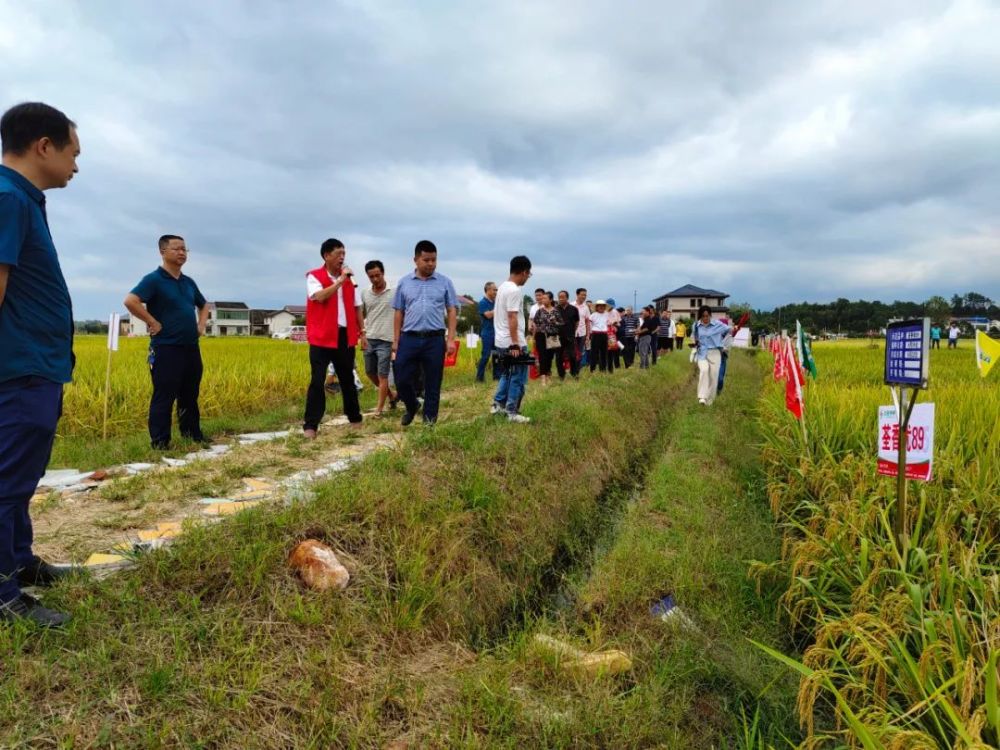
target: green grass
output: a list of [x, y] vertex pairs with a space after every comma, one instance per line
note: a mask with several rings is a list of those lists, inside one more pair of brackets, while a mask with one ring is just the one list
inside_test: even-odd
[[[676, 384], [660, 413], [660, 438], [644, 443], [640, 454], [651, 471], [643, 486], [604, 518], [608, 526], [588, 565], [572, 572], [559, 607], [543, 613], [464, 670], [449, 709], [447, 736], [471, 747], [751, 747], [795, 736], [795, 680], [747, 639], [784, 647], [781, 629], [774, 617], [779, 590], [765, 589], [761, 596], [747, 574], [750, 559], [777, 559], [781, 541], [770, 519], [757, 456], [755, 414], [761, 379], [756, 365], [739, 352], [733, 358], [725, 394], [709, 409], [696, 404], [693, 383], [682, 383], [688, 363], [677, 358], [660, 365]], [[552, 660], [539, 655], [530, 643], [534, 632], [546, 632], [588, 650], [620, 648], [631, 654], [636, 666], [629, 675], [586, 681], [563, 674]], [[671, 592], [699, 630], [688, 630], [653, 620], [648, 606]], [[434, 741], [433, 733], [415, 737], [416, 746]]]
[[[575, 540], [591, 535], [607, 486], [622, 483], [633, 456], [657, 434], [658, 422], [650, 404], [664, 402], [683, 374], [657, 371], [584, 379], [552, 387], [526, 405], [535, 423], [523, 427], [485, 416], [410, 430], [402, 450], [374, 454], [341, 476], [318, 486], [316, 499], [283, 509], [261, 506], [216, 526], [191, 529], [174, 547], [141, 558], [138, 567], [102, 582], [75, 580], [55, 588], [46, 600], [75, 614], [65, 633], [33, 633], [22, 627], [0, 629], [0, 743], [5, 747], [378, 747], [408, 732], [433, 739], [459, 688], [454, 678], [474, 657], [472, 649], [494, 642], [532, 618], [555, 576], [585, 552]], [[320, 595], [303, 590], [286, 568], [285, 558], [297, 539], [317, 537], [337, 549], [353, 573], [353, 584], [344, 594]], [[479, 414], [488, 408], [487, 388], [461, 396]], [[578, 447], [572, 453], [551, 450], [567, 443]], [[444, 733], [442, 743], [451, 744], [462, 738]], [[616, 412], [632, 415], [628, 420], [608, 419]]]

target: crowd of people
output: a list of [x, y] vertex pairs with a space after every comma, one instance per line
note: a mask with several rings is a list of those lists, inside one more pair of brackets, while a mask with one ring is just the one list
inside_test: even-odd
[[[76, 162], [81, 150], [75, 124], [61, 111], [39, 102], [14, 106], [0, 118], [0, 352], [0, 518], [0, 621], [27, 620], [43, 626], [58, 626], [70, 619], [20, 590], [23, 585], [50, 585], [69, 571], [47, 563], [33, 553], [29, 503], [50, 458], [65, 385], [71, 380], [74, 365], [72, 304], [49, 227], [44, 190], [66, 187], [78, 170]], [[385, 264], [374, 258], [363, 266], [370, 286], [360, 291], [341, 241], [330, 237], [319, 245], [322, 265], [305, 273], [306, 319], [310, 372], [302, 424], [304, 438], [315, 439], [326, 408], [325, 380], [331, 366], [338, 377], [345, 415], [354, 429], [363, 421], [353, 372], [357, 347], [362, 349], [365, 374], [379, 389], [375, 418], [402, 402], [401, 425], [409, 426], [419, 413], [425, 425], [437, 422], [445, 357], [455, 357], [458, 299], [452, 280], [437, 270], [438, 248], [427, 239], [415, 243], [412, 271], [403, 275], [394, 289], [387, 286]], [[553, 362], [559, 378], [577, 378], [583, 368], [606, 374], [636, 364], [643, 369], [655, 364], [659, 355], [683, 347], [686, 325], [648, 304], [637, 313], [608, 299], [589, 301], [587, 289], [578, 288], [572, 303], [568, 291], [535, 290], [535, 303], [526, 312], [523, 289], [531, 275], [531, 260], [521, 254], [511, 259], [507, 281], [487, 284], [480, 305], [483, 351], [475, 376], [482, 382], [489, 365], [497, 382], [490, 411], [516, 423], [531, 422], [521, 411], [530, 365], [537, 364], [544, 385], [551, 379]], [[175, 403], [181, 436], [204, 443], [198, 400], [203, 367], [198, 338], [205, 335], [210, 308], [196, 282], [182, 271], [189, 254], [182, 236], [168, 233], [158, 239], [160, 265], [141, 279], [124, 299], [127, 310], [147, 325], [150, 335], [148, 361], [153, 389], [147, 419], [152, 448], [169, 449]], [[700, 374], [698, 392], [700, 403], [710, 404], [720, 387], [726, 340], [734, 331], [703, 308], [692, 332]]]

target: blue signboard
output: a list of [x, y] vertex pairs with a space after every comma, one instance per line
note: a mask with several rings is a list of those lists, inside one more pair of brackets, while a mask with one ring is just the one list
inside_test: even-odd
[[928, 388], [929, 364], [929, 318], [893, 322], [888, 324], [886, 335], [885, 366], [884, 382], [891, 385], [902, 385], [923, 388]]

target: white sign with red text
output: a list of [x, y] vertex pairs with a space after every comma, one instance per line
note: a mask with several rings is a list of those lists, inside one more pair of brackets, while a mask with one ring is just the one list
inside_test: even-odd
[[[907, 479], [930, 481], [932, 477], [934, 422], [934, 403], [919, 403], [914, 406], [907, 431], [907, 451], [905, 473]], [[878, 447], [878, 474], [896, 477], [898, 473], [899, 423], [898, 409], [895, 405], [879, 406]]]

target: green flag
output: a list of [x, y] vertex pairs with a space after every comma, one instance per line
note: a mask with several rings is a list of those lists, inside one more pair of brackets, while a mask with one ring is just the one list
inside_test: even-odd
[[817, 377], [817, 368], [811, 352], [811, 345], [807, 336], [798, 320], [796, 322], [796, 338], [797, 352], [801, 366], [808, 371], [814, 379]]

